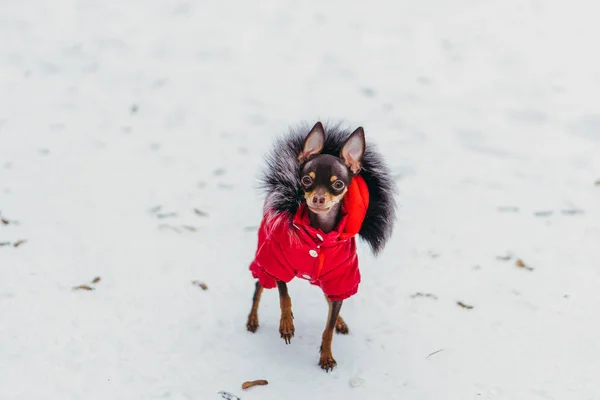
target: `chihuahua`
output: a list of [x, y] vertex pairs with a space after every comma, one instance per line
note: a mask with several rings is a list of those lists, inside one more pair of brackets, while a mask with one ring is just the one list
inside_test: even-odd
[[[342, 144], [338, 154], [322, 154], [326, 144], [326, 137], [322, 123], [318, 122], [307, 134], [296, 157], [296, 188], [301, 194], [301, 203], [293, 216], [291, 225], [281, 223], [281, 219], [272, 217], [267, 209], [259, 233], [259, 242], [256, 257], [250, 268], [256, 281], [252, 306], [247, 322], [247, 330], [255, 333], [258, 327], [258, 307], [263, 289], [278, 287], [281, 313], [279, 333], [288, 345], [295, 333], [291, 300], [286, 283], [296, 276], [322, 288], [329, 306], [327, 321], [322, 337], [319, 364], [325, 371], [332, 370], [337, 364], [331, 350], [333, 331], [346, 335], [350, 330], [340, 315], [343, 301], [357, 292], [360, 277], [354, 236], [359, 232], [368, 207], [368, 189], [363, 179], [359, 177], [366, 148], [364, 129], [360, 127], [350, 134]], [[348, 201], [348, 192], [355, 193], [353, 202]]]

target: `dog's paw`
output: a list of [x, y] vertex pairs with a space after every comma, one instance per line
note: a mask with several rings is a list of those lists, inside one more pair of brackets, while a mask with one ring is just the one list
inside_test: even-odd
[[349, 333], [349, 329], [345, 322], [340, 318], [338, 318], [335, 326], [336, 333], [340, 334], [344, 334], [344, 335]]
[[280, 326], [279, 331], [281, 336], [287, 344], [291, 344], [291, 339], [294, 335], [295, 329], [292, 318], [294, 317], [290, 316], [288, 317], [282, 317], [280, 321]]
[[257, 330], [259, 326], [258, 317], [255, 315], [249, 315], [246, 327], [247, 327], [247, 330], [253, 333], [255, 333]]
[[321, 353], [319, 364], [321, 368], [327, 372], [334, 369], [334, 368], [337, 364], [331, 353]]

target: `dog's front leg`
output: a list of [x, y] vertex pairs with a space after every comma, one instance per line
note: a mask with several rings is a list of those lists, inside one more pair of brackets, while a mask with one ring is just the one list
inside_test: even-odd
[[280, 321], [280, 326], [279, 330], [281, 336], [288, 345], [291, 341], [291, 339], [294, 335], [295, 330], [293, 322], [293, 316], [291, 299], [289, 295], [286, 283], [281, 281], [277, 281], [277, 283], [280, 299], [281, 316]]
[[247, 320], [247, 330], [251, 332], [255, 332], [258, 328], [259, 324], [258, 319], [258, 308], [260, 301], [263, 288], [257, 280], [255, 286], [255, 291], [253, 297], [252, 303], [252, 307]]
[[331, 347], [333, 334], [343, 301], [333, 301], [328, 303], [330, 304], [327, 324], [322, 336], [322, 341], [320, 351], [320, 359], [319, 364], [321, 368], [327, 371], [332, 370], [337, 364], [332, 354]]
[[[335, 327], [336, 332], [340, 334], [347, 334], [349, 333], [349, 329], [347, 325], [341, 316], [342, 315], [339, 315], [336, 322]], [[331, 305], [331, 299], [330, 301], [326, 294], [325, 298], [330, 307]]]

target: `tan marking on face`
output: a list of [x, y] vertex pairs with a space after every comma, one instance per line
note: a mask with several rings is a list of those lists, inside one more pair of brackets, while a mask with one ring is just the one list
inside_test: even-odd
[[[326, 191], [323, 195], [325, 198], [325, 202], [323, 206], [323, 209], [327, 210], [337, 203], [342, 201], [344, 196], [347, 192], [347, 187], [340, 194], [336, 195], [330, 193], [330, 192]], [[317, 189], [305, 193], [305, 199], [308, 205], [312, 208], [313, 200], [312, 202], [313, 197], [317, 194]]]
[[334, 183], [332, 182], [334, 182], [338, 179], [336, 175], [333, 175], [332, 177], [331, 175], [330, 182]]
[[313, 190], [309, 192], [305, 192], [304, 197], [305, 195], [305, 199], [309, 205], [312, 201], [313, 196], [314, 198], [315, 192], [317, 190]]
[[347, 188], [343, 188], [345, 189], [338, 195], [334, 195], [328, 192], [327, 192], [325, 196], [326, 200], [326, 204], [329, 204], [331, 201], [331, 204], [334, 204], [341, 201], [347, 192]]
[[309, 172], [308, 176], [309, 175], [312, 179], [315, 179], [315, 175], [316, 176], [314, 172]]
[[337, 197], [328, 192], [327, 191], [324, 195], [325, 197], [325, 205], [332, 203], [335, 199]]

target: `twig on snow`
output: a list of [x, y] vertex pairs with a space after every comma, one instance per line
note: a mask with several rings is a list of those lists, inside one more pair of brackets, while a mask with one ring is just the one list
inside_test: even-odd
[[438, 350], [434, 352], [433, 352], [426, 356], [426, 360], [427, 359], [432, 356], [444, 350], [443, 348]]

